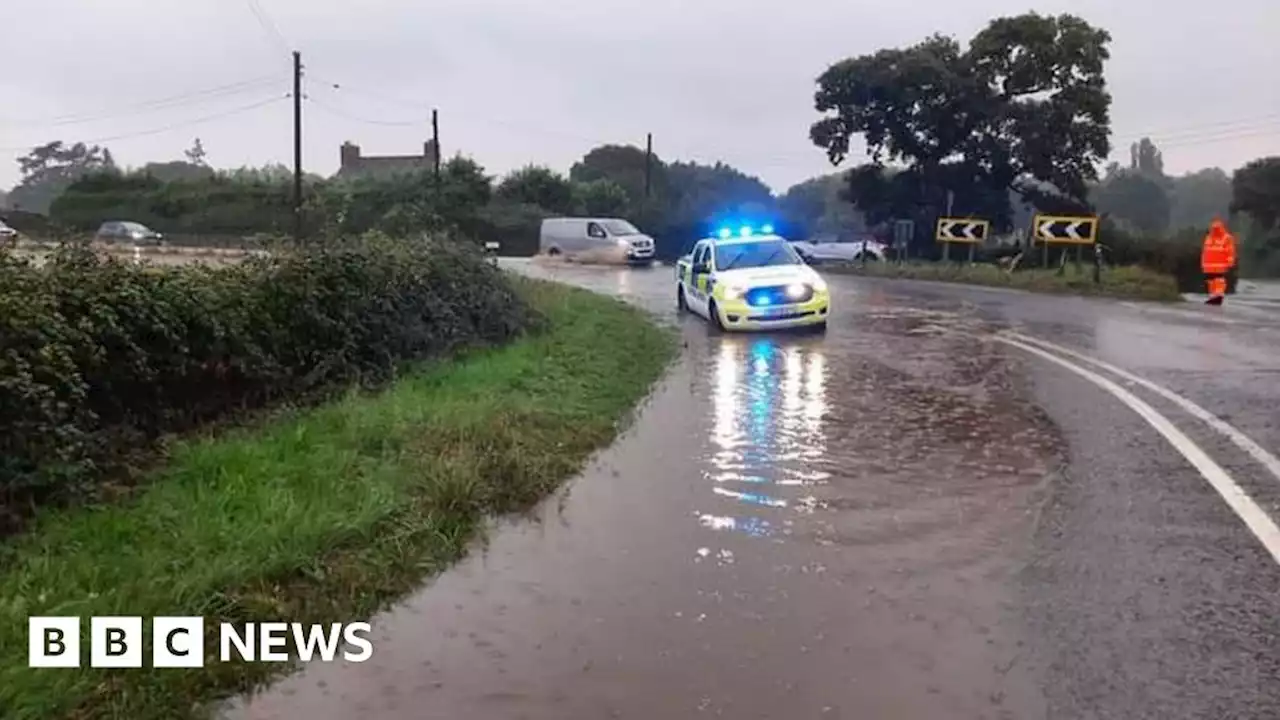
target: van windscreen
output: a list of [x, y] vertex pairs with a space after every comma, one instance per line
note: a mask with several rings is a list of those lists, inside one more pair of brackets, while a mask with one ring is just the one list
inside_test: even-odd
[[616, 236], [640, 234], [640, 231], [632, 224], [624, 220], [604, 220], [601, 223], [611, 235]]

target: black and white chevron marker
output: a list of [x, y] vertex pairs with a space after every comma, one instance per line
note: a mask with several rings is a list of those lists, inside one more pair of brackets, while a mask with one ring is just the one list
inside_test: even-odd
[[937, 230], [936, 239], [943, 242], [982, 242], [986, 237], [989, 224], [987, 221], [961, 218], [939, 218]]
[[1047, 242], [1092, 243], [1096, 239], [1097, 225], [1096, 217], [1081, 216], [1071, 217], [1067, 216], [1059, 217], [1042, 216], [1036, 218], [1034, 231], [1037, 239]]

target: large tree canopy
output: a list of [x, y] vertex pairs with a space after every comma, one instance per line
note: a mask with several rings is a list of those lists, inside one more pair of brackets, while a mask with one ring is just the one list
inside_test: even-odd
[[9, 202], [12, 207], [31, 212], [46, 213], [54, 200], [77, 179], [91, 173], [116, 168], [110, 150], [97, 146], [88, 146], [83, 143], [66, 144], [61, 141], [55, 141], [35, 148], [29, 154], [18, 158], [22, 179], [10, 194]]
[[528, 165], [510, 174], [500, 182], [495, 190], [496, 197], [506, 201], [523, 204], [535, 205], [555, 213], [569, 213], [574, 205], [573, 189], [569, 181], [558, 173], [546, 167]]
[[898, 188], [872, 191], [865, 185], [877, 176], [870, 170], [852, 179], [863, 186], [850, 189], [854, 195], [891, 197], [912, 184], [931, 202], [948, 191], [975, 196], [963, 208], [957, 198], [956, 212], [984, 212], [999, 224], [1007, 224], [1010, 210], [1007, 191], [1024, 178], [1050, 183], [1071, 198], [1086, 198], [1088, 182], [1096, 179], [1096, 165], [1109, 155], [1109, 96], [1102, 73], [1110, 35], [1072, 15], [1052, 17], [1030, 14], [994, 20], [963, 49], [955, 39], [936, 35], [906, 49], [889, 49], [835, 63], [819, 77], [814, 105], [825, 116], [811, 127], [810, 137], [836, 165], [848, 156], [854, 135], [862, 135], [875, 167], [890, 162], [904, 167]]
[[1169, 228], [1171, 213], [1171, 202], [1162, 182], [1136, 170], [1120, 171], [1094, 188], [1093, 200], [1097, 210], [1144, 234], [1157, 235], [1164, 233]]
[[1246, 165], [1237, 171], [1232, 179], [1233, 198], [1231, 207], [1233, 211], [1243, 212], [1251, 217], [1266, 233], [1276, 230], [1280, 224], [1280, 155], [1256, 160]]
[[[603, 145], [590, 150], [581, 160], [573, 165], [570, 171], [570, 178], [576, 182], [588, 182], [607, 178], [621, 186], [626, 192], [633, 206], [638, 208], [645, 200], [646, 153], [642, 149], [628, 145]], [[655, 155], [652, 159], [650, 183], [650, 200], [664, 197], [666, 188], [665, 164]]]
[[843, 173], [825, 175], [801, 182], [788, 189], [778, 201], [780, 213], [790, 232], [798, 237], [807, 237], [811, 235], [831, 235], [843, 238], [859, 237], [867, 229], [865, 217], [854, 204], [846, 200], [846, 181]]
[[1229, 214], [1232, 195], [1231, 179], [1225, 171], [1217, 167], [1204, 169], [1172, 179], [1173, 186], [1170, 195], [1172, 205], [1171, 228], [1195, 227], [1206, 228], [1215, 216], [1225, 217]]
[[626, 216], [630, 214], [630, 199], [625, 189], [619, 183], [607, 178], [572, 184], [575, 211], [590, 216], [607, 217]]
[[704, 165], [691, 162], [676, 162], [666, 167], [667, 195], [666, 211], [669, 223], [680, 226], [714, 224], [724, 221], [759, 218], [772, 214], [774, 202], [771, 191], [760, 179], [746, 174], [726, 164]]

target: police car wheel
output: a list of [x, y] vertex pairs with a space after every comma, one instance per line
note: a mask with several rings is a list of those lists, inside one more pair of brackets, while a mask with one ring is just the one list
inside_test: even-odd
[[683, 286], [678, 286], [677, 291], [677, 309], [682, 312], [688, 311], [688, 307]]
[[719, 310], [714, 300], [711, 300], [708, 306], [708, 314], [712, 327], [718, 331], [724, 331], [725, 329]]

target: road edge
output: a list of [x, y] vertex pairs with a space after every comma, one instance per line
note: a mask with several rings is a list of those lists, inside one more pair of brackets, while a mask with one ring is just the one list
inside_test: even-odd
[[[551, 320], [550, 330], [504, 347], [421, 368], [373, 395], [348, 398], [228, 436], [195, 440], [189, 453], [179, 449], [159, 481], [134, 505], [68, 513], [44, 520], [34, 535], [17, 544], [5, 576], [0, 576], [0, 597], [15, 598], [0, 616], [0, 644], [16, 649], [27, 645], [27, 617], [56, 606], [61, 614], [100, 615], [168, 616], [201, 615], [206, 619], [205, 653], [217, 652], [217, 623], [280, 621], [307, 623], [349, 622], [374, 615], [462, 557], [484, 530], [487, 517], [528, 509], [577, 473], [594, 453], [612, 443], [678, 353], [674, 331], [654, 323], [644, 311], [608, 297], [550, 282], [522, 279], [517, 284]], [[253, 479], [253, 469], [217, 460], [260, 456], [279, 465], [281, 451], [301, 461], [326, 442], [325, 427], [337, 434], [327, 441], [352, 443], [353, 427], [379, 412], [398, 415], [375, 429], [393, 435], [364, 438], [355, 449], [377, 471], [401, 477], [393, 488], [361, 473], [357, 483], [343, 476], [347, 489], [368, 485], [367, 493], [402, 492], [388, 512], [370, 514], [362, 527], [338, 527], [309, 555], [301, 545], [247, 564], [237, 582], [200, 586], [207, 569], [187, 552], [179, 522], [168, 550], [130, 548], [156, 562], [140, 577], [105, 579], [110, 573], [63, 573], [58, 565], [102, 559], [103, 547], [81, 547], [76, 540], [110, 528], [128, 514], [164, 511], [214, 524], [218, 519], [200, 516], [218, 507], [148, 503], [181, 481], [193, 486], [192, 497], [217, 495], [224, 474], [241, 473], [233, 482], [281, 486], [280, 502], [298, 502], [299, 487], [280, 482], [272, 462], [265, 462]], [[21, 656], [8, 658], [0, 670], [0, 705], [13, 720], [53, 717], [146, 719], [212, 715], [221, 699], [265, 685], [296, 668], [290, 665], [220, 663], [215, 661], [200, 669], [62, 670], [23, 667]], [[443, 409], [422, 415], [426, 424], [407, 423], [398, 414], [435, 402]], [[473, 464], [461, 487], [445, 482], [459, 457]], [[277, 441], [296, 432], [308, 438], [289, 449]], [[500, 376], [503, 387], [485, 381], [490, 374]], [[245, 526], [238, 531], [251, 535], [265, 529]]]

